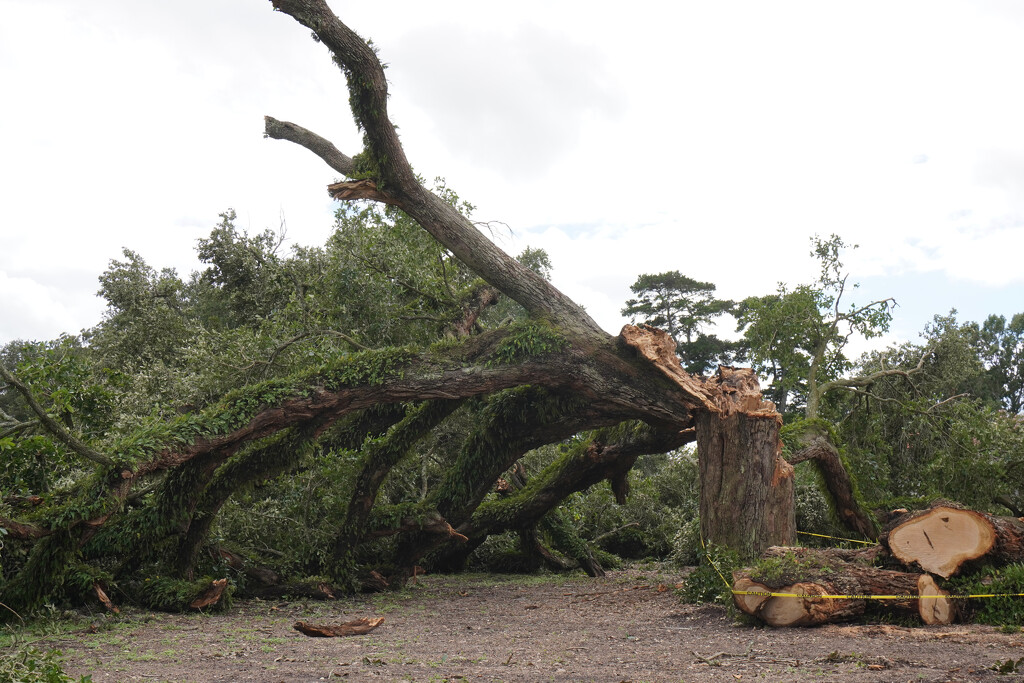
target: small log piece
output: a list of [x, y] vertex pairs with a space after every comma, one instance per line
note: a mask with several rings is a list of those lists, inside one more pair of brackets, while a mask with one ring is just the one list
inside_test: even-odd
[[100, 602], [103, 604], [106, 609], [115, 614], [119, 614], [120, 612], [119, 608], [114, 605], [103, 588], [98, 582], [94, 582], [93, 587], [95, 593]]
[[956, 600], [948, 598], [949, 592], [944, 590], [939, 587], [932, 576], [928, 574], [922, 574], [918, 580], [918, 596], [925, 596], [918, 599], [919, 614], [926, 625], [947, 625], [954, 622], [958, 613]]
[[293, 625], [294, 629], [310, 637], [332, 637], [362, 635], [374, 630], [384, 622], [384, 616], [373, 619], [363, 618], [337, 625], [316, 625], [303, 622], [297, 622]]

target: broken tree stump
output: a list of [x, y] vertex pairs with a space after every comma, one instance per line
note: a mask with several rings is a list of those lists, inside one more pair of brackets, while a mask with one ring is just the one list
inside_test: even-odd
[[918, 566], [925, 571], [946, 578], [958, 573], [966, 562], [989, 556], [1002, 563], [1024, 561], [1024, 522], [1016, 518], [995, 516], [946, 504], [937, 504], [926, 510], [907, 513], [895, 519], [881, 539], [890, 554], [905, 565]]
[[293, 625], [294, 629], [310, 637], [336, 637], [358, 635], [363, 635], [375, 629], [384, 622], [384, 616], [373, 619], [363, 618], [337, 625], [316, 625], [303, 622], [297, 622]]

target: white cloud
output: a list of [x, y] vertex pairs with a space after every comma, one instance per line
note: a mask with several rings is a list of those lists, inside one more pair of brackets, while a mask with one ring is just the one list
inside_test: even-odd
[[0, 339], [7, 341], [15, 339], [32, 340], [44, 340], [56, 338], [62, 333], [77, 334], [81, 328], [82, 313], [87, 311], [91, 319], [98, 323], [102, 309], [91, 296], [91, 292], [85, 295], [73, 289], [43, 284], [29, 277], [13, 277], [0, 270]]
[[[412, 163], [427, 179], [440, 174], [487, 219], [506, 221], [517, 235], [510, 252], [527, 243], [552, 253], [556, 283], [614, 332], [620, 309], [637, 274], [676, 269], [717, 284], [723, 297], [740, 298], [773, 290], [777, 281], [806, 282], [815, 276], [806, 239], [835, 232], [862, 246], [845, 260], [857, 279], [936, 277], [990, 288], [995, 302], [1024, 296], [1020, 258], [1024, 201], [1024, 107], [1018, 95], [1019, 64], [1024, 63], [1024, 23], [1018, 3], [995, 0], [835, 3], [813, 1], [641, 3], [627, 12], [611, 2], [522, 3], [507, 7], [464, 0], [435, 4], [396, 0], [385, 9], [371, 4], [335, 7], [361, 35], [372, 37], [390, 66], [391, 108]], [[0, 184], [6, 192], [0, 237], [0, 271], [37, 309], [7, 314], [0, 338], [35, 335], [37, 318], [75, 331], [98, 321], [95, 278], [127, 245], [156, 267], [196, 268], [192, 248], [227, 207], [237, 208], [242, 225], [254, 231], [276, 226], [283, 211], [293, 242], [322, 243], [329, 230], [332, 207], [323, 188], [334, 174], [304, 149], [261, 138], [263, 114], [295, 121], [330, 138], [350, 154], [359, 147], [341, 75], [308, 32], [264, 3], [206, 0], [142, 4], [125, 0], [8, 0], [0, 30], [0, 84], [6, 96], [0, 126], [17, 134], [0, 139]], [[907, 293], [928, 301], [931, 288]], [[70, 284], [61, 273], [85, 273]]]

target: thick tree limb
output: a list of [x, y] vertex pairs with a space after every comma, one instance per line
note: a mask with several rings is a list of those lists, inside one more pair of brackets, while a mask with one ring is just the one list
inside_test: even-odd
[[0, 439], [14, 435], [39, 425], [40, 421], [38, 419], [22, 422], [18, 422], [13, 424], [9, 423], [0, 426], [3, 429], [0, 432]]
[[0, 517], [0, 526], [8, 531], [11, 537], [23, 540], [27, 540], [38, 539], [49, 535], [54, 532], [48, 529], [33, 525], [22, 523], [2, 517]]
[[519, 490], [511, 495], [488, 503], [477, 509], [469, 522], [459, 527], [460, 531], [469, 536], [499, 533], [513, 529], [531, 527], [569, 495], [588, 488], [596, 483], [628, 472], [640, 455], [665, 452], [693, 441], [695, 437], [692, 430], [673, 435], [641, 425], [635, 434], [627, 435], [617, 442], [605, 443], [604, 439], [613, 434], [614, 430], [598, 432], [592, 440], [550, 465]]
[[19, 380], [2, 365], [0, 365], [0, 375], [9, 385], [13, 386], [24, 399], [45, 429], [61, 442], [78, 455], [86, 459], [101, 465], [113, 465], [113, 459], [90, 448], [50, 416], [37, 400], [29, 388]]
[[916, 366], [910, 370], [896, 369], [887, 369], [874, 372], [864, 376], [851, 378], [841, 378], [824, 383], [818, 386], [819, 396], [837, 388], [858, 389], [871, 386], [878, 381], [887, 377], [902, 377], [909, 380], [911, 376], [922, 371], [924, 366], [924, 362], [931, 353], [931, 347], [927, 347], [921, 357]]
[[296, 124], [286, 121], [280, 121], [269, 116], [265, 116], [265, 136], [270, 138], [291, 141], [313, 152], [322, 159], [333, 169], [342, 175], [349, 176], [354, 172], [354, 164], [352, 159], [338, 150], [333, 143], [318, 135]]
[[378, 190], [384, 193], [449, 250], [476, 273], [523, 306], [534, 316], [551, 318], [555, 323], [607, 340], [607, 335], [583, 309], [547, 281], [506, 254], [480, 233], [472, 223], [455, 209], [421, 185], [408, 161], [395, 129], [387, 114], [387, 83], [383, 68], [372, 48], [340, 20], [322, 0], [271, 0], [276, 9], [286, 13], [311, 30], [330, 51], [347, 78], [354, 118], [363, 129], [371, 164], [378, 169], [379, 177], [373, 178]]
[[788, 460], [792, 464], [814, 459], [822, 475], [826, 488], [834, 503], [837, 516], [842, 523], [850, 529], [871, 540], [877, 539], [879, 532], [877, 526], [871, 516], [858, 502], [854, 493], [853, 483], [839, 456], [839, 452], [825, 434], [812, 434], [801, 439], [802, 448]]
[[[362, 467], [353, 486], [344, 523], [333, 544], [333, 555], [337, 560], [352, 551], [366, 534], [366, 523], [369, 518], [381, 486], [390, 472], [406, 455], [417, 442], [445, 419], [461, 405], [461, 401], [430, 401], [413, 410], [389, 430], [386, 436], [367, 445], [362, 452]], [[445, 529], [451, 529], [447, 522], [441, 518]]]

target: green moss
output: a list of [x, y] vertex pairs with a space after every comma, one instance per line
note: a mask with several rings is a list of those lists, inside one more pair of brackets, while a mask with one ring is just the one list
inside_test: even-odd
[[544, 321], [531, 320], [524, 323], [515, 323], [510, 327], [507, 335], [493, 352], [487, 362], [488, 366], [504, 365], [513, 364], [532, 357], [537, 357], [562, 351], [569, 346], [568, 341], [555, 327]]
[[832, 575], [835, 570], [827, 560], [815, 555], [805, 555], [794, 552], [789, 552], [780, 557], [761, 558], [750, 570], [750, 578], [754, 581], [773, 588], [789, 585], [806, 579], [810, 576]]
[[784, 425], [780, 431], [780, 436], [788, 453], [793, 453], [804, 447], [806, 441], [812, 438], [819, 437], [824, 438], [837, 447], [841, 442], [838, 433], [830, 422], [821, 418], [797, 418]]

